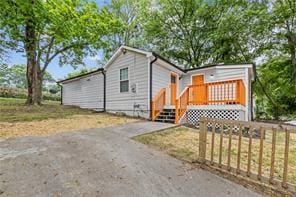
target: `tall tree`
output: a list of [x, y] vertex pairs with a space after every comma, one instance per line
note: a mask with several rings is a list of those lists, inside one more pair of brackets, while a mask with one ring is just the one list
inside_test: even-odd
[[271, 12], [272, 18], [271, 23], [273, 27], [272, 31], [273, 41], [272, 49], [277, 51], [282, 54], [288, 54], [292, 65], [292, 69], [290, 77], [291, 81], [295, 83], [295, 91], [296, 89], [296, 4], [295, 0], [276, 0], [272, 2], [272, 7]]
[[107, 60], [117, 48], [123, 45], [131, 46], [141, 48], [147, 45], [144, 41], [142, 23], [143, 23], [142, 18], [142, 13], [147, 9], [150, 4], [148, 0], [111, 0], [111, 1], [108, 7], [109, 11], [124, 24], [119, 32], [110, 36], [108, 36], [106, 40], [107, 40], [108, 44], [104, 50], [104, 55]]
[[147, 23], [145, 25], [146, 38], [151, 42], [153, 48], [160, 53], [170, 59], [178, 60], [178, 62], [186, 67], [195, 67], [202, 64], [204, 62], [209, 58], [209, 54], [205, 52], [209, 50], [209, 44], [208, 33], [211, 28], [210, 21], [214, 21], [215, 16], [213, 10], [213, 6], [201, 1], [181, 0], [174, 1], [170, 0], [159, 0], [146, 14]]
[[45, 1], [41, 0], [13, 0], [9, 1], [0, 1], [0, 27], [8, 40], [14, 50], [24, 49], [27, 60], [27, 77], [28, 93], [27, 104], [41, 104], [42, 92], [42, 82], [46, 69], [55, 58], [59, 58], [60, 65], [69, 64], [73, 65], [82, 64], [83, 57], [88, 54], [94, 55], [97, 49], [104, 47], [103, 37], [111, 34], [119, 29], [121, 25], [105, 8], [99, 10], [95, 2], [90, 2], [86, 0], [49, 0]]
[[155, 7], [147, 12], [147, 22], [145, 26], [146, 34], [149, 41], [153, 44], [155, 49], [171, 59], [177, 60], [181, 64], [188, 68], [193, 67], [197, 67], [207, 63], [220, 62], [241, 62], [252, 61], [261, 54], [257, 52], [261, 49], [260, 40], [263, 33], [263, 27], [258, 25], [258, 17], [266, 12], [267, 6], [265, 2], [244, 0], [237, 1], [233, 0], [223, 0], [215, 1], [199, 0], [195, 1], [187, 0], [179, 0], [175, 1], [169, 0], [159, 0]]
[[259, 80], [256, 84], [255, 88], [256, 98], [256, 109], [258, 118], [273, 118], [278, 120], [282, 116], [286, 116], [290, 114], [295, 114], [296, 108], [296, 91], [293, 83], [291, 83], [290, 75], [293, 69], [291, 62], [288, 58], [282, 57], [275, 57], [262, 65], [258, 68], [257, 73]]

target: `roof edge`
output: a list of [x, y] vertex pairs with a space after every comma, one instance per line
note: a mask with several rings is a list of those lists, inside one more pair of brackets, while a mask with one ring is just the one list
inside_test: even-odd
[[250, 65], [254, 66], [254, 63], [252, 62], [244, 62], [242, 63], [224, 63], [226, 64], [222, 63], [223, 64], [219, 63], [215, 63], [204, 65], [200, 67], [193, 68], [187, 69], [185, 69], [185, 72], [189, 72], [191, 71], [203, 69], [208, 68], [223, 66], [234, 65]]
[[80, 78], [85, 77], [88, 75], [93, 74], [97, 72], [103, 72], [104, 70], [104, 68], [99, 68], [99, 69], [92, 71], [91, 71], [87, 73], [82, 74], [72, 77], [55, 82], [59, 84], [61, 83], [72, 80]]
[[152, 55], [158, 58], [159, 59], [160, 59], [174, 67], [179, 70], [185, 73], [186, 71], [180, 67], [175, 64], [171, 62], [165, 58], [154, 52], [152, 52]]

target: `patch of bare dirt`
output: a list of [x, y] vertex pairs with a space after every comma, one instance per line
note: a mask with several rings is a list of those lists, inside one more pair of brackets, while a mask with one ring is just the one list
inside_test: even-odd
[[75, 115], [69, 118], [59, 119], [51, 119], [40, 121], [24, 122], [12, 123], [4, 122], [0, 122], [0, 138], [7, 138], [27, 136], [39, 136], [50, 135], [62, 132], [74, 131], [93, 128], [98, 128], [137, 121], [138, 120], [126, 117], [117, 116], [106, 114], [97, 114], [95, 115]]

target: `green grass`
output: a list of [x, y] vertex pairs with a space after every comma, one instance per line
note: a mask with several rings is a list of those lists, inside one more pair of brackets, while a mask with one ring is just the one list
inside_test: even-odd
[[[177, 128], [169, 129], [164, 131], [141, 135], [134, 138], [135, 140], [166, 152], [170, 155], [182, 160], [189, 162], [196, 162], [198, 158], [199, 148], [199, 130], [185, 127], [179, 127]], [[277, 133], [276, 141], [275, 162], [275, 178], [281, 180], [283, 172], [284, 150], [285, 133]], [[291, 132], [290, 137], [288, 168], [288, 182], [296, 184], [296, 134]], [[262, 168], [264, 176], [269, 177], [271, 152], [271, 132], [267, 130], [263, 145], [263, 164]], [[259, 149], [260, 139], [253, 139], [252, 148], [252, 152], [251, 171], [256, 174], [258, 170], [259, 154]], [[246, 172], [248, 153], [248, 147], [249, 137], [242, 137], [241, 164], [241, 168]], [[234, 134], [232, 138], [231, 159], [231, 166], [235, 168], [237, 164], [238, 144], [238, 136]], [[227, 164], [228, 146], [228, 135], [225, 134], [223, 139], [222, 158], [222, 163]], [[215, 133], [214, 150], [214, 161], [218, 163], [220, 135]], [[207, 140], [207, 147], [206, 156], [207, 160], [210, 160], [210, 156], [212, 133], [208, 131]]]
[[60, 102], [54, 101], [44, 101], [42, 106], [27, 106], [25, 103], [26, 99], [6, 98], [0, 98], [0, 122], [16, 122], [33, 121], [37, 121], [49, 119], [56, 119], [69, 117], [74, 115], [78, 115], [93, 114], [93, 112], [89, 110], [84, 110], [79, 108], [68, 106], [64, 106], [60, 105]]

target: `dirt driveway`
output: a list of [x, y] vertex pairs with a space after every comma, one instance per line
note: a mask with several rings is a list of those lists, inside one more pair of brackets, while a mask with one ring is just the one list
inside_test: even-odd
[[142, 121], [113, 127], [95, 129], [91, 129], [87, 131], [62, 133], [56, 135], [44, 137], [25, 137], [0, 141], [0, 196], [78, 196], [193, 196], [256, 196], [257, 194], [241, 186], [200, 169], [193, 169], [189, 166], [161, 152], [152, 149], [131, 139], [131, 137], [142, 133], [172, 126], [167, 124], [146, 122]]

